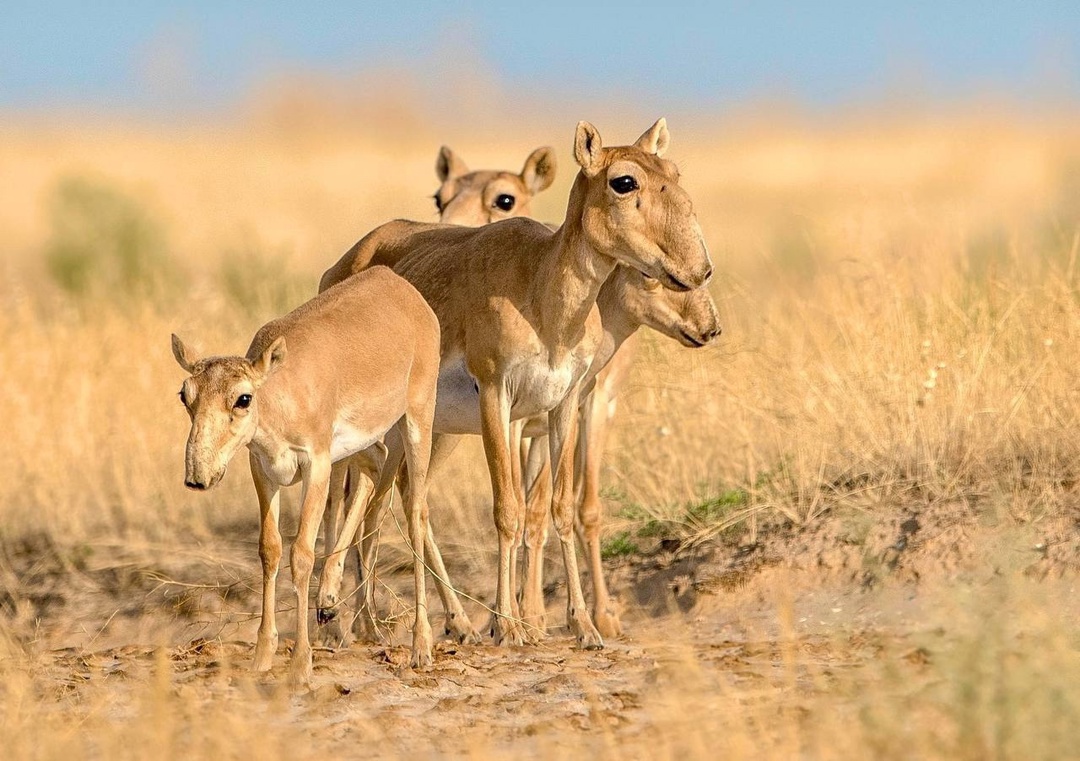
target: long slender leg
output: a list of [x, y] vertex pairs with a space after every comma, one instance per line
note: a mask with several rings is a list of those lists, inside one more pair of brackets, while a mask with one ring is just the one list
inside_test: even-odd
[[388, 432], [385, 440], [388, 451], [374, 493], [363, 507], [362, 535], [359, 541], [359, 555], [360, 583], [357, 595], [357, 616], [353, 626], [354, 632], [362, 641], [379, 642], [383, 639], [378, 624], [378, 614], [375, 598], [375, 585], [374, 568], [381, 528], [382, 512], [393, 488], [395, 479], [404, 458], [404, 445], [396, 427]]
[[[466, 613], [449, 577], [440, 551], [436, 543], [432, 527], [429, 521], [425, 546], [425, 554], [428, 566], [438, 581], [436, 588], [439, 594], [445, 614], [445, 631], [461, 643], [478, 643], [481, 639]], [[434, 434], [432, 441], [432, 453], [428, 472], [429, 480], [445, 463], [460, 440], [459, 436]]]
[[567, 618], [571, 630], [581, 647], [588, 649], [603, 648], [603, 641], [587, 612], [578, 569], [574, 540], [575, 497], [574, 492], [574, 460], [577, 425], [578, 399], [580, 384], [576, 384], [564, 400], [549, 413], [549, 443], [551, 460], [554, 466], [552, 510], [553, 523], [561, 544], [567, 576], [568, 601]]
[[[335, 462], [332, 467], [326, 513], [322, 522], [324, 563], [320, 576], [319, 599], [323, 599], [324, 595], [323, 591], [327, 576], [333, 573], [328, 570], [333, 561], [334, 548], [338, 545], [346, 511], [346, 504], [355, 492], [355, 478], [351, 482], [353, 487], [349, 489], [349, 459]], [[317, 624], [313, 641], [320, 646], [335, 647], [346, 643], [349, 633], [338, 618], [337, 596], [333, 594], [334, 604], [325, 607], [321, 601], [318, 605], [316, 619]]]
[[324, 552], [329, 553], [336, 544], [344, 516], [347, 481], [347, 471], [348, 461], [344, 460], [333, 464], [331, 472], [330, 484], [325, 517], [322, 525], [323, 531], [323, 542]]
[[321, 624], [329, 623], [336, 617], [340, 596], [340, 589], [346, 553], [362, 520], [367, 502], [375, 488], [375, 479], [379, 477], [386, 457], [386, 448], [380, 443], [335, 465], [333, 470], [331, 492], [333, 496], [335, 474], [341, 469], [347, 470], [350, 486], [345, 513], [345, 520], [337, 539], [324, 563], [317, 600], [317, 621]]
[[546, 629], [546, 615], [543, 594], [543, 555], [548, 533], [551, 498], [551, 478], [548, 440], [544, 436], [531, 439], [525, 471], [526, 503], [524, 570], [524, 583], [521, 608], [524, 621], [535, 630], [542, 632]]
[[510, 444], [510, 402], [508, 394], [500, 380], [495, 383], [486, 382], [480, 385], [480, 404], [483, 442], [492, 485], [494, 522], [498, 535], [498, 548], [499, 556], [495, 610], [492, 622], [492, 631], [496, 644], [519, 645], [524, 643], [524, 633], [519, 621], [513, 616], [512, 601], [514, 594], [511, 584], [511, 560], [519, 523], [523, 520], [524, 506], [519, 502], [520, 486], [514, 484]]
[[583, 409], [583, 429], [579, 438], [583, 463], [581, 475], [581, 498], [578, 515], [588, 560], [593, 591], [593, 618], [599, 632], [605, 637], [614, 637], [623, 633], [616, 603], [609, 594], [604, 575], [600, 540], [603, 506], [600, 497], [600, 472], [608, 424], [614, 402], [609, 396], [606, 384], [598, 382]]
[[293, 582], [296, 594], [297, 634], [290, 667], [291, 677], [294, 682], [306, 684], [310, 681], [312, 670], [312, 657], [307, 618], [309, 586], [314, 564], [314, 544], [328, 496], [331, 465], [329, 453], [320, 453], [302, 465], [303, 491], [298, 532], [291, 551], [291, 566]]
[[406, 414], [398, 425], [404, 442], [407, 479], [403, 489], [405, 510], [409, 531], [409, 541], [413, 556], [415, 609], [411, 664], [413, 668], [430, 666], [432, 662], [432, 632], [429, 624], [426, 590], [426, 570], [424, 560], [424, 547], [428, 534], [427, 475], [431, 449], [431, 420], [433, 415], [434, 397], [429, 404]]
[[269, 671], [278, 645], [279, 636], [276, 624], [276, 582], [282, 551], [282, 543], [279, 531], [280, 488], [266, 477], [256, 457], [249, 455], [250, 467], [260, 506], [260, 527], [259, 552], [262, 569], [263, 590], [261, 623], [258, 630], [253, 669], [257, 671]]
[[[523, 482], [523, 466], [521, 454], [523, 441], [522, 435], [525, 419], [510, 421], [510, 456], [512, 482], [517, 493], [517, 504], [524, 505], [525, 501]], [[522, 519], [518, 523], [511, 551], [510, 568], [511, 610], [514, 617], [520, 620], [521, 614], [518, 599], [518, 567], [519, 551], [524, 540], [525, 524], [523, 512]]]

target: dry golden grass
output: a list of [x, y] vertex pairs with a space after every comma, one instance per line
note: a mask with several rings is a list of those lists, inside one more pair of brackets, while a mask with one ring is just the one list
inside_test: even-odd
[[[735, 523], [754, 532], [759, 520], [808, 524], [835, 509], [964, 502], [1010, 525], [1037, 524], [1074, 503], [1080, 447], [1075, 357], [1080, 356], [1080, 130], [1012, 119], [867, 120], [855, 126], [682, 126], [670, 113], [676, 158], [695, 201], [720, 274], [713, 285], [726, 329], [718, 347], [690, 352], [652, 335], [621, 403], [605, 471], [614, 529], [633, 536], [644, 521], [659, 521], [677, 534], [702, 540]], [[0, 229], [4, 230], [0, 299], [0, 405], [7, 477], [0, 483], [0, 546], [42, 542], [76, 565], [82, 548], [106, 554], [117, 541], [168, 549], [230, 535], [253, 543], [256, 509], [243, 463], [209, 496], [182, 489], [182, 452], [188, 422], [174, 396], [181, 377], [167, 346], [173, 330], [207, 353], [240, 352], [260, 324], [312, 294], [319, 274], [367, 229], [392, 217], [434, 219], [432, 163], [441, 139], [420, 132], [389, 144], [344, 130], [312, 135], [280, 128], [91, 126], [83, 129], [8, 123], [0, 134]], [[703, 666], [691, 642], [645, 699], [646, 724], [589, 733], [578, 750], [608, 756], [714, 757], [721, 746], [730, 757], [1052, 757], [1076, 737], [1055, 716], [1077, 716], [1077, 652], [1066, 614], [1056, 615], [1037, 588], [1004, 584], [996, 602], [981, 598], [963, 615], [934, 617], [957, 626], [930, 665], [907, 668], [901, 654], [835, 675], [832, 666], [780, 648], [776, 678], [752, 689]], [[284, 699], [186, 701], [161, 658], [117, 696], [92, 686], [64, 705], [15, 623], [0, 669], [1, 732], [16, 757], [142, 757], [147, 746], [187, 755], [305, 756], [321, 748]], [[138, 288], [127, 288], [121, 254], [80, 295], [63, 289], [48, 262], [70, 208], [57, 205], [58, 188], [75, 178], [105, 194], [127, 198], [159, 238], [167, 275], [137, 274]], [[475, 441], [467, 443], [432, 494], [433, 518], [459, 562], [488, 562], [489, 490]], [[557, 185], [535, 203], [540, 219], [560, 220], [572, 173], [568, 143], [575, 116], [533, 130], [556, 147], [561, 164]], [[534, 142], [492, 142], [486, 133], [452, 146], [473, 166], [518, 166]], [[475, 727], [466, 734], [477, 756], [510, 752]], [[558, 734], [544, 734], [527, 746], [535, 755], [563, 748]], [[598, 122], [608, 142], [629, 141], [636, 129]], [[692, 508], [733, 491], [740, 495], [717, 514]], [[9, 595], [19, 587], [6, 560], [0, 566]], [[33, 617], [10, 595], [11, 621]], [[788, 678], [809, 684], [795, 700], [785, 686]], [[778, 643], [784, 643], [785, 605], [777, 605]], [[1019, 616], [1031, 623], [1020, 640], [1011, 627]], [[378, 740], [378, 723], [360, 735]]]

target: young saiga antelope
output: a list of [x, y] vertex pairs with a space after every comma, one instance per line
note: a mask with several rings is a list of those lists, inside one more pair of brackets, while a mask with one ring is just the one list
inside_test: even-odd
[[405, 449], [405, 503], [414, 558], [415, 615], [412, 666], [425, 666], [432, 662], [432, 637], [427, 615], [422, 546], [427, 532], [426, 484], [439, 364], [439, 325], [433, 312], [414, 287], [385, 267], [376, 267], [327, 291], [258, 331], [245, 356], [196, 358], [177, 336], [171, 337], [175, 359], [188, 374], [179, 395], [192, 421], [185, 457], [185, 485], [203, 491], [218, 484], [235, 452], [246, 445], [261, 512], [259, 551], [263, 570], [263, 603], [253, 668], [268, 671], [279, 640], [275, 617], [275, 584], [281, 553], [279, 526], [279, 488], [303, 482], [302, 503], [298, 532], [291, 551], [292, 578], [297, 598], [297, 637], [291, 664], [292, 678], [303, 683], [310, 679], [312, 664], [307, 620], [309, 584], [313, 566], [315, 538], [327, 499], [333, 464], [371, 447], [395, 426]]
[[[581, 647], [602, 647], [602, 639], [585, 609], [573, 540], [573, 448], [581, 383], [599, 348], [603, 332], [595, 299], [619, 261], [659, 280], [663, 287], [682, 292], [706, 284], [713, 270], [688, 194], [678, 185], [678, 169], [660, 157], [670, 141], [665, 121], [659, 120], [632, 145], [605, 149], [594, 126], [579, 122], [573, 152], [581, 169], [572, 189], [564, 224], [556, 231], [521, 217], [474, 229], [397, 221], [381, 226], [364, 238], [322, 277], [325, 288], [374, 263], [397, 262], [396, 270], [419, 289], [439, 318], [442, 335], [439, 388], [434, 427], [438, 434], [481, 433], [492, 483], [499, 554], [494, 631], [496, 642], [522, 644], [525, 634], [516, 615], [511, 570], [525, 511], [518, 452], [511, 450], [511, 421], [547, 413], [553, 477], [552, 516], [562, 549], [568, 584], [568, 622]], [[391, 474], [397, 466], [393, 457], [386, 462]]]

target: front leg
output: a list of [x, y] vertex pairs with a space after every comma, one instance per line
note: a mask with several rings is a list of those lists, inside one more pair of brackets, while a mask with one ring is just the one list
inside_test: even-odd
[[511, 561], [520, 522], [523, 520], [524, 506], [520, 502], [521, 486], [514, 484], [514, 469], [511, 461], [510, 436], [510, 402], [508, 392], [500, 378], [493, 382], [485, 382], [480, 385], [480, 400], [482, 437], [492, 485], [494, 522], [498, 535], [499, 558], [496, 597], [492, 631], [496, 644], [519, 645], [524, 643], [524, 634], [519, 620], [514, 617], [512, 600], [514, 595], [511, 576]]
[[583, 465], [581, 471], [581, 500], [578, 514], [583, 544], [587, 552], [593, 591], [593, 618], [598, 629], [604, 637], [614, 637], [623, 633], [616, 602], [610, 595], [605, 581], [600, 538], [603, 513], [603, 507], [600, 497], [600, 471], [606, 437], [607, 424], [610, 418], [612, 404], [606, 383], [598, 382], [593, 392], [585, 401], [582, 412], [582, 423], [578, 444]]
[[307, 462], [301, 465], [303, 492], [298, 530], [291, 552], [291, 562], [292, 578], [296, 595], [297, 632], [290, 670], [291, 681], [298, 684], [306, 684], [310, 682], [312, 671], [312, 655], [308, 627], [308, 593], [314, 562], [315, 540], [328, 495], [331, 466], [329, 453], [323, 452], [315, 455]]
[[574, 540], [575, 496], [574, 481], [574, 462], [580, 382], [571, 389], [560, 404], [549, 413], [549, 441], [551, 462], [554, 464], [552, 510], [553, 523], [561, 545], [567, 577], [568, 602], [567, 617], [569, 627], [583, 649], [598, 649], [603, 647], [603, 642], [586, 609], [577, 562]]
[[271, 668], [279, 638], [276, 622], [276, 582], [282, 551], [282, 544], [279, 529], [280, 488], [266, 476], [258, 459], [253, 453], [249, 457], [251, 473], [258, 497], [260, 508], [260, 524], [259, 553], [261, 562], [263, 587], [262, 614], [258, 633], [253, 665], [254, 671], [267, 671]]

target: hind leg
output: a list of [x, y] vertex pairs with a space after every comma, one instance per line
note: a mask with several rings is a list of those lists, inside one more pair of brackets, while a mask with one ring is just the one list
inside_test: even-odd
[[[440, 551], [437, 545], [432, 527], [429, 521], [425, 547], [425, 556], [428, 568], [435, 577], [437, 582], [436, 586], [445, 614], [445, 633], [451, 636], [460, 643], [477, 644], [481, 638], [464, 609], [460, 599], [450, 579]], [[435, 434], [432, 439], [432, 452], [428, 474], [430, 479], [445, 463], [460, 440], [459, 436]]]
[[[324, 565], [317, 600], [317, 621], [322, 625], [328, 624], [337, 618], [338, 608], [341, 601], [340, 589], [346, 553], [356, 533], [386, 458], [386, 447], [380, 443], [347, 459], [342, 469], [335, 466], [335, 470], [347, 469], [350, 489], [345, 506], [345, 521]], [[345, 480], [339, 473], [338, 480]], [[333, 503], [333, 487], [331, 500]]]
[[548, 532], [551, 497], [551, 478], [548, 442], [545, 437], [535, 437], [530, 443], [525, 471], [526, 499], [526, 511], [524, 541], [524, 584], [522, 590], [521, 615], [529, 629], [540, 636], [546, 631], [546, 614], [543, 593], [543, 555]]
[[553, 523], [561, 545], [566, 573], [568, 598], [567, 617], [568, 624], [580, 647], [587, 649], [603, 648], [603, 641], [586, 609], [577, 562], [573, 533], [575, 513], [574, 474], [574, 456], [576, 447], [579, 386], [575, 386], [563, 401], [549, 413], [549, 446], [553, 472], [553, 497], [551, 506]]
[[409, 533], [409, 541], [413, 556], [415, 611], [411, 665], [415, 668], [430, 666], [433, 661], [432, 655], [433, 643], [427, 608], [425, 552], [424, 547], [428, 534], [427, 476], [431, 452], [431, 430], [435, 401], [433, 393], [425, 394], [420, 390], [419, 399], [404, 416], [398, 426], [404, 443], [406, 471], [407, 475], [403, 491], [405, 510]]

